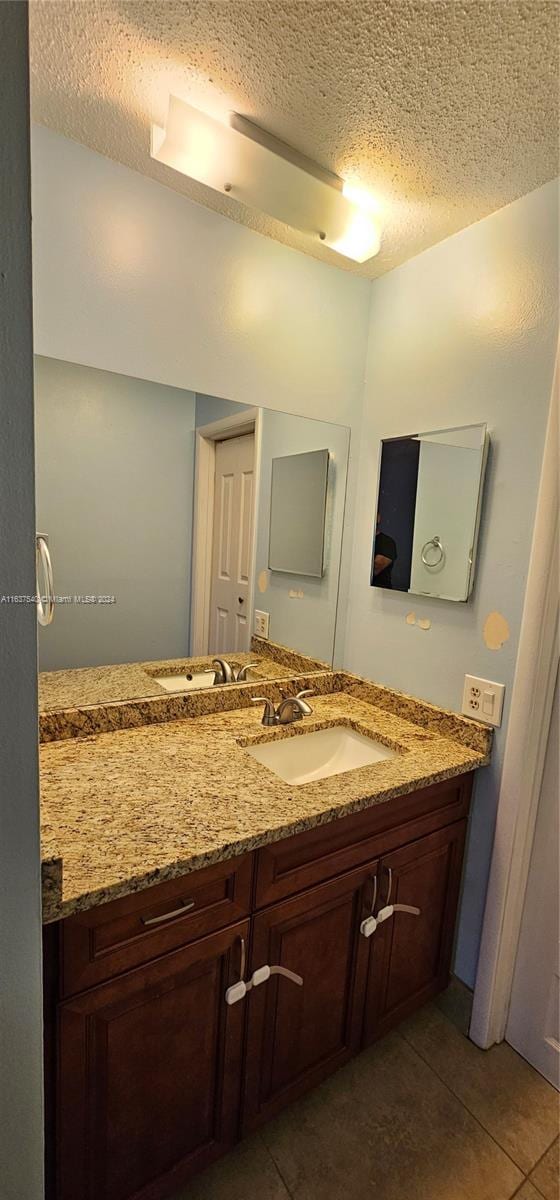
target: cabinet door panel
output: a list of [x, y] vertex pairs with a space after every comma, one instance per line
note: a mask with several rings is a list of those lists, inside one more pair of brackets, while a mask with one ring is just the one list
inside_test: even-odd
[[244, 1130], [256, 1127], [299, 1094], [312, 1087], [352, 1055], [359, 1048], [368, 950], [358, 931], [368, 898], [371, 905], [372, 892], [371, 881], [377, 864], [370, 865], [266, 910], [254, 919], [252, 969], [265, 965], [283, 965], [304, 978], [302, 987], [281, 976], [272, 976], [267, 983], [253, 990], [247, 998], [248, 1024]]
[[234, 1143], [237, 1129], [243, 1024], [242, 1008], [229, 1008], [225, 1002], [225, 989], [239, 974], [239, 953], [235, 944], [249, 932], [245, 921], [62, 1005], [59, 1012], [59, 1198], [72, 1200], [156, 1200]]
[[390, 902], [419, 907], [420, 916], [397, 912], [377, 929], [371, 939], [364, 1027], [364, 1043], [370, 1043], [448, 984], [456, 912], [459, 892], [466, 825], [464, 820], [423, 838], [383, 858], [381, 863], [382, 899], [379, 908], [385, 902], [390, 871], [392, 883]]

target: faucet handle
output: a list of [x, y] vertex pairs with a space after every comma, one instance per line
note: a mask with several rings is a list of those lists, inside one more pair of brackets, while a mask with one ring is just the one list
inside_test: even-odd
[[298, 706], [302, 715], [308, 716], [312, 714], [313, 710], [304, 698], [314, 694], [314, 689], [304, 689], [297, 694], [294, 700], [299, 702]]
[[262, 718], [262, 724], [268, 726], [276, 724], [276, 717], [275, 708], [273, 702], [267, 697], [258, 696], [256, 697], [251, 697], [251, 703], [264, 703], [265, 707]]
[[247, 673], [250, 669], [258, 666], [258, 662], [250, 662], [242, 666], [238, 670], [235, 678], [235, 682], [247, 682]]

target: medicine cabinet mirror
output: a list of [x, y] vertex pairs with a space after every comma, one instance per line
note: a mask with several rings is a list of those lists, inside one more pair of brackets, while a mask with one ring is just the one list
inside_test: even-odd
[[[333, 657], [350, 430], [328, 422], [265, 409], [50, 358], [37, 357], [35, 365], [37, 524], [51, 556], [54, 586], [54, 620], [39, 629], [40, 709], [44, 711], [190, 690], [331, 668]], [[226, 668], [212, 664], [216, 654], [226, 661]]]
[[272, 464], [269, 552], [269, 566], [272, 571], [321, 578], [324, 570], [324, 544], [329, 458], [329, 451], [324, 449], [274, 458]]
[[489, 439], [485, 423], [382, 440], [378, 493], [371, 568], [371, 586], [464, 602], [470, 597], [473, 585], [483, 486]]

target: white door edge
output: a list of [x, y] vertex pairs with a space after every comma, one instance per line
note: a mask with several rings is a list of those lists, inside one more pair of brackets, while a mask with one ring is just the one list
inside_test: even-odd
[[558, 582], [559, 559], [558, 550], [558, 423], [560, 368], [558, 352], [546, 436], [515, 674], [498, 803], [496, 826], [469, 1037], [483, 1049], [504, 1039], [535, 828], [559, 653], [558, 630], [559, 607]]

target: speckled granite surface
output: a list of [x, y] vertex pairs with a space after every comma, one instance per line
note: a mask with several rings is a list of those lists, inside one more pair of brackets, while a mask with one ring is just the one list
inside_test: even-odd
[[[347, 675], [319, 677], [343, 689], [313, 699], [314, 715], [295, 725], [266, 731], [260, 723], [260, 709], [244, 708], [55, 742], [41, 747], [41, 776], [44, 922], [48, 922], [259, 846], [485, 764], [489, 758], [492, 734], [486, 727]], [[286, 784], [245, 752], [248, 742], [294, 736], [335, 724], [347, 724], [401, 751], [396, 758], [299, 787]]]
[[[169, 693], [160, 687], [156, 677], [200, 672], [211, 669], [213, 654], [203, 657], [141, 662], [72, 669], [39, 673], [39, 713], [153, 697], [161, 697]], [[330, 666], [261, 639], [253, 639], [251, 652], [223, 656], [235, 667], [256, 662], [249, 675], [249, 680], [272, 679], [296, 673], [320, 670], [330, 670]]]
[[318, 692], [333, 691], [333, 673], [313, 674], [299, 676], [287, 675], [284, 667], [282, 677], [274, 680], [258, 680], [248, 684], [233, 684], [184, 693], [162, 693], [156, 697], [84, 706], [43, 713], [39, 716], [40, 739], [41, 743], [86, 736], [98, 732], [106, 732], [194, 717], [250, 705], [252, 696], [259, 694], [279, 701], [285, 693], [292, 694], [309, 687]]

